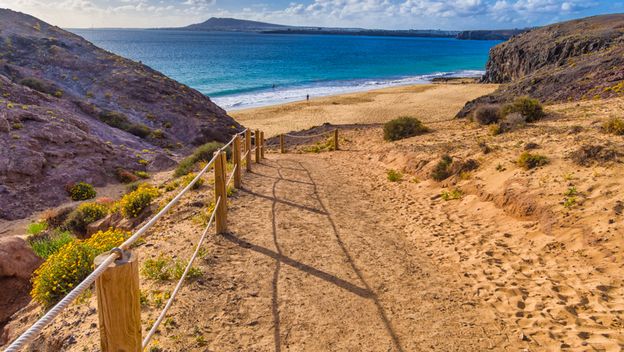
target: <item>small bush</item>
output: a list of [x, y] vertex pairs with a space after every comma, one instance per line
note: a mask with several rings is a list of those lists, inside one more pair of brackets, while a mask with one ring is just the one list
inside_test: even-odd
[[56, 303], [92, 272], [94, 258], [98, 255], [120, 245], [130, 234], [126, 232], [112, 229], [104, 232], [100, 231], [87, 240], [73, 240], [63, 246], [54, 254], [50, 255], [44, 263], [35, 271], [33, 276], [31, 296], [33, 300], [47, 308]]
[[334, 139], [333, 137], [329, 137], [322, 141], [316, 143], [316, 144], [308, 146], [302, 148], [302, 151], [308, 153], [318, 153], [326, 151], [331, 151], [335, 150]]
[[42, 236], [32, 236], [28, 238], [28, 242], [31, 247], [36, 255], [43, 259], [46, 259], [60, 250], [66, 244], [71, 242], [75, 239], [70, 232], [66, 231], [56, 232]]
[[603, 128], [606, 133], [617, 135], [624, 135], [624, 119], [620, 118], [610, 118], [603, 126]]
[[138, 177], [142, 179], [148, 179], [150, 177], [148, 172], [142, 171], [135, 171], [134, 174]]
[[540, 146], [536, 143], [532, 142], [525, 143], [524, 150], [532, 150], [540, 148], [538, 147]]
[[[172, 279], [180, 280], [186, 268], [187, 263], [179, 260], [173, 261], [162, 256], [160, 256], [154, 259], [148, 259], [144, 261], [141, 271], [141, 273], [149, 279], [159, 281], [166, 281]], [[192, 266], [187, 274], [187, 279], [197, 279], [203, 275], [201, 269]]]
[[183, 176], [193, 171], [195, 164], [201, 161], [210, 161], [216, 151], [220, 149], [224, 144], [217, 142], [211, 142], [203, 145], [195, 149], [194, 153], [181, 161], [175, 171], [174, 175], [177, 177]]
[[137, 189], [123, 196], [119, 203], [120, 208], [123, 216], [128, 217], [137, 217], [144, 209], [148, 207], [159, 194], [158, 190], [154, 187], [145, 183], [140, 185], [139, 185]]
[[143, 263], [141, 273], [151, 280], [164, 281], [171, 279], [171, 274], [169, 269], [170, 261], [162, 257], [159, 257], [155, 259], [146, 259]]
[[97, 194], [95, 188], [91, 185], [84, 182], [80, 182], [75, 184], [69, 188], [69, 194], [72, 200], [77, 201], [90, 199], [95, 198]]
[[30, 235], [37, 235], [44, 231], [48, 228], [48, 225], [46, 221], [39, 221], [41, 222], [37, 222], [29, 224], [27, 228], [27, 233]]
[[388, 141], [394, 141], [414, 136], [425, 133], [429, 131], [422, 123], [421, 121], [415, 118], [407, 116], [403, 116], [393, 120], [389, 121], [384, 124], [384, 139]]
[[29, 77], [29, 78], [22, 79], [19, 83], [32, 89], [43, 93], [52, 95], [58, 90], [52, 85], [44, 82], [38, 79], [33, 77]]
[[527, 152], [523, 152], [520, 156], [517, 162], [519, 166], [520, 166], [527, 170], [537, 167], [545, 165], [548, 163], [548, 159], [544, 156], [538, 154], [534, 154]]
[[501, 124], [493, 124], [489, 126], [488, 131], [489, 135], [494, 136], [498, 135], [502, 133], [502, 129], [500, 125]]
[[476, 122], [482, 125], [488, 125], [496, 123], [501, 119], [500, 107], [496, 105], [484, 105], [477, 108], [474, 113], [474, 118]]
[[78, 206], [75, 210], [71, 212], [64, 224], [63, 228], [74, 232], [80, 234], [86, 233], [87, 226], [92, 223], [105, 217], [108, 213], [108, 209], [105, 205], [95, 202], [87, 202]]
[[453, 159], [448, 155], [444, 155], [441, 159], [436, 165], [431, 174], [432, 179], [436, 181], [441, 181], [451, 176], [451, 166]]
[[116, 169], [116, 177], [120, 182], [125, 183], [131, 183], [136, 181], [140, 178], [139, 177], [131, 172], [121, 168]]
[[513, 103], [507, 104], [501, 109], [502, 116], [506, 116], [512, 113], [518, 113], [525, 117], [527, 122], [533, 122], [542, 119], [545, 115], [543, 108], [539, 100], [535, 99], [526, 96], [516, 98]]
[[614, 150], [606, 146], [600, 145], [583, 145], [577, 150], [573, 152], [570, 156], [573, 162], [579, 165], [588, 167], [594, 164], [601, 164], [615, 160], [619, 157], [618, 153]]
[[446, 201], [452, 200], [461, 199], [463, 195], [463, 193], [460, 188], [455, 188], [448, 191], [443, 191], [441, 194], [441, 198]]
[[397, 182], [402, 180], [403, 176], [404, 175], [400, 172], [392, 169], [388, 170], [387, 171], [387, 179], [391, 182]]
[[132, 134], [141, 138], [145, 138], [149, 136], [152, 132], [150, 128], [147, 126], [143, 124], [130, 124], [132, 125], [128, 126], [127, 131], [128, 132]]
[[[192, 182], [192, 180], [197, 176], [195, 173], [191, 173], [185, 176], [184, 176], [181, 182], [184, 186], [185, 187]], [[204, 183], [204, 179], [200, 177], [197, 181], [191, 188], [191, 190], [195, 190], [201, 187]]]

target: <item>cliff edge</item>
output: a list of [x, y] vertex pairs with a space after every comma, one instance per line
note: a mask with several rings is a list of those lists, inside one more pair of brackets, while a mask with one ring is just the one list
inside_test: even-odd
[[459, 112], [458, 117], [465, 117], [478, 105], [484, 103], [500, 103], [508, 101], [517, 96], [527, 95], [548, 103], [606, 98], [624, 95], [624, 14], [609, 14], [564, 22], [528, 31], [492, 48], [482, 82], [503, 84], [496, 92], [470, 102]]

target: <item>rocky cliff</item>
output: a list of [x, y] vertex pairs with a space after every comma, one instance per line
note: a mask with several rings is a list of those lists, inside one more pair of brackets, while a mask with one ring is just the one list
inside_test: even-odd
[[119, 167], [130, 171], [161, 169], [172, 166], [175, 158], [189, 152], [193, 146], [213, 140], [224, 141], [242, 127], [202, 94], [169, 78], [146, 66], [118, 56], [97, 47], [78, 36], [24, 14], [0, 9], [0, 219], [14, 219], [24, 217], [36, 210], [56, 205], [68, 199], [64, 189], [68, 183], [83, 181], [99, 186], [115, 181], [115, 174]]
[[488, 83], [503, 83], [500, 89], [492, 94], [468, 103], [458, 116], [463, 117], [470, 113], [475, 106], [481, 103], [491, 103], [507, 101], [518, 95], [528, 95], [539, 99], [547, 103], [578, 100], [607, 98], [624, 94], [624, 13], [591, 17], [560, 23], [528, 31], [492, 48], [482, 81]]

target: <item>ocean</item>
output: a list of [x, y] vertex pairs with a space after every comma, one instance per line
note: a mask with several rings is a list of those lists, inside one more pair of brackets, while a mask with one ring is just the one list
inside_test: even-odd
[[431, 38], [380, 37], [329, 35], [302, 35], [129, 29], [73, 29], [72, 31], [106, 50], [143, 63], [207, 95], [220, 106], [228, 110], [270, 105], [305, 99], [307, 95], [314, 97], [426, 82], [435, 77], [478, 76], [483, 73], [490, 48], [500, 42]]

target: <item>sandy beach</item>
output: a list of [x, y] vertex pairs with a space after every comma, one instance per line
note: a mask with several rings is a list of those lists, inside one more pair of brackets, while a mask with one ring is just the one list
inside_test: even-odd
[[378, 90], [318, 98], [313, 98], [308, 102], [304, 101], [272, 106], [235, 111], [229, 114], [242, 124], [250, 128], [263, 130], [269, 137], [277, 134], [304, 129], [320, 125], [326, 122], [334, 124], [356, 124], [383, 123], [400, 116], [407, 115], [416, 117], [426, 122], [430, 122], [451, 119], [466, 102], [483, 95], [490, 93], [496, 89], [498, 85], [488, 84], [466, 84], [445, 83], [441, 84], [426, 84], [396, 87]]

